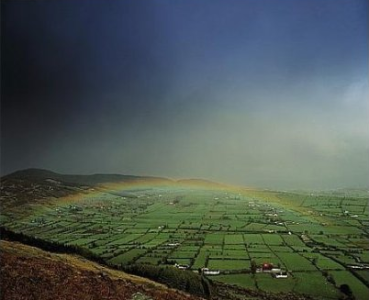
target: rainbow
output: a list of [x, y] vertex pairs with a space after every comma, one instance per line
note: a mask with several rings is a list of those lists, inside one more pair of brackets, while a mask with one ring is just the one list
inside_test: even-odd
[[255, 188], [249, 188], [213, 182], [204, 180], [193, 179], [185, 180], [175, 180], [156, 178], [145, 178], [143, 179], [136, 179], [117, 182], [111, 182], [99, 184], [88, 189], [58, 199], [54, 202], [48, 204], [54, 205], [73, 204], [90, 199], [92, 200], [107, 194], [128, 192], [135, 190], [168, 189], [195, 190], [221, 191], [235, 194], [259, 201], [273, 203], [282, 206], [288, 207], [305, 215], [309, 208], [297, 206], [293, 203], [280, 197], [280, 193], [269, 190], [263, 190]]
[[99, 184], [90, 188], [58, 199], [58, 203], [72, 204], [79, 201], [98, 197], [108, 193], [121, 192], [119, 193], [135, 190], [165, 189], [176, 188], [192, 190], [209, 190], [226, 191], [238, 193], [243, 193], [248, 189], [210, 181], [194, 179], [182, 180], [175, 180], [155, 178], [147, 178], [143, 179], [137, 179], [118, 182], [111, 182]]

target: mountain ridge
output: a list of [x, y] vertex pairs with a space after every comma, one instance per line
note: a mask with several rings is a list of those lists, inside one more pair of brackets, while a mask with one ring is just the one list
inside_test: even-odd
[[32, 168], [28, 168], [30, 169], [19, 170], [1, 177], [2, 180], [13, 179], [28, 179], [32, 178], [41, 179], [55, 179], [62, 180], [66, 182], [70, 181], [74, 183], [90, 184], [94, 184], [108, 182], [116, 182], [128, 180], [141, 180], [154, 179], [159, 180], [172, 181], [173, 180], [164, 177], [148, 176], [129, 175], [112, 173], [112, 174], [97, 173], [91, 174], [82, 175], [78, 174], [63, 174], [55, 172], [46, 169]]

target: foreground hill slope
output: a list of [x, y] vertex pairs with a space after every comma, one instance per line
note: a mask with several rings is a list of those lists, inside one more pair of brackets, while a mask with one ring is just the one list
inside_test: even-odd
[[51, 253], [16, 242], [1, 241], [1, 299], [36, 299], [40, 300], [47, 299], [76, 299], [80, 300], [87, 299], [127, 299], [138, 300], [161, 299], [181, 300], [190, 299], [202, 299], [167, 287], [149, 280], [107, 268], [77, 256]]

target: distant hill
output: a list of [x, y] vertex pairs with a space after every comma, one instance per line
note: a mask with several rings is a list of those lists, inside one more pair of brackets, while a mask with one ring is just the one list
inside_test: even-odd
[[1, 197], [1, 208], [17, 207], [29, 203], [43, 203], [44, 200], [48, 199], [64, 197], [76, 193], [85, 193], [93, 188], [97, 188], [102, 185], [110, 183], [139, 182], [159, 182], [168, 184], [174, 182], [170, 179], [158, 177], [140, 176], [113, 174], [74, 175], [59, 174], [48, 170], [40, 169], [27, 169], [25, 170], [17, 171], [8, 175], [1, 177], [0, 185]]
[[19, 179], [37, 181], [43, 180], [50, 179], [58, 181], [65, 183], [79, 185], [88, 185], [93, 186], [98, 184], [107, 183], [121, 182], [125, 181], [146, 180], [152, 180], [171, 181], [170, 179], [159, 177], [143, 176], [139, 176], [116, 174], [103, 174], [81, 175], [69, 175], [56, 173], [48, 170], [42, 169], [27, 169], [25, 170], [21, 170], [2, 177], [2, 181], [6, 181], [12, 179]]

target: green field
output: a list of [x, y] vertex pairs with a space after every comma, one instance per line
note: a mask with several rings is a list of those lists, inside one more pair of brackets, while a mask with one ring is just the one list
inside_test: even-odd
[[[2, 225], [17, 232], [64, 244], [84, 247], [101, 256], [109, 263], [119, 266], [130, 264], [169, 265], [179, 264], [188, 265], [194, 272], [203, 267], [220, 271], [220, 275], [208, 275], [211, 280], [269, 292], [292, 292], [310, 295], [318, 299], [337, 299], [342, 296], [339, 287], [343, 284], [348, 284], [357, 300], [366, 299], [369, 292], [367, 270], [357, 270], [359, 277], [350, 269], [350, 265], [368, 264], [369, 260], [369, 249], [367, 225], [368, 213], [367, 199], [325, 195], [298, 194], [264, 191], [215, 189], [196, 187], [156, 187], [123, 191], [131, 197], [120, 196], [118, 191], [111, 192], [107, 189], [71, 200], [59, 199], [46, 206], [28, 207], [18, 219], [6, 211], [1, 215]], [[262, 268], [263, 263], [268, 263], [287, 272], [287, 278], [275, 278]], [[257, 269], [251, 268], [254, 263]]]

